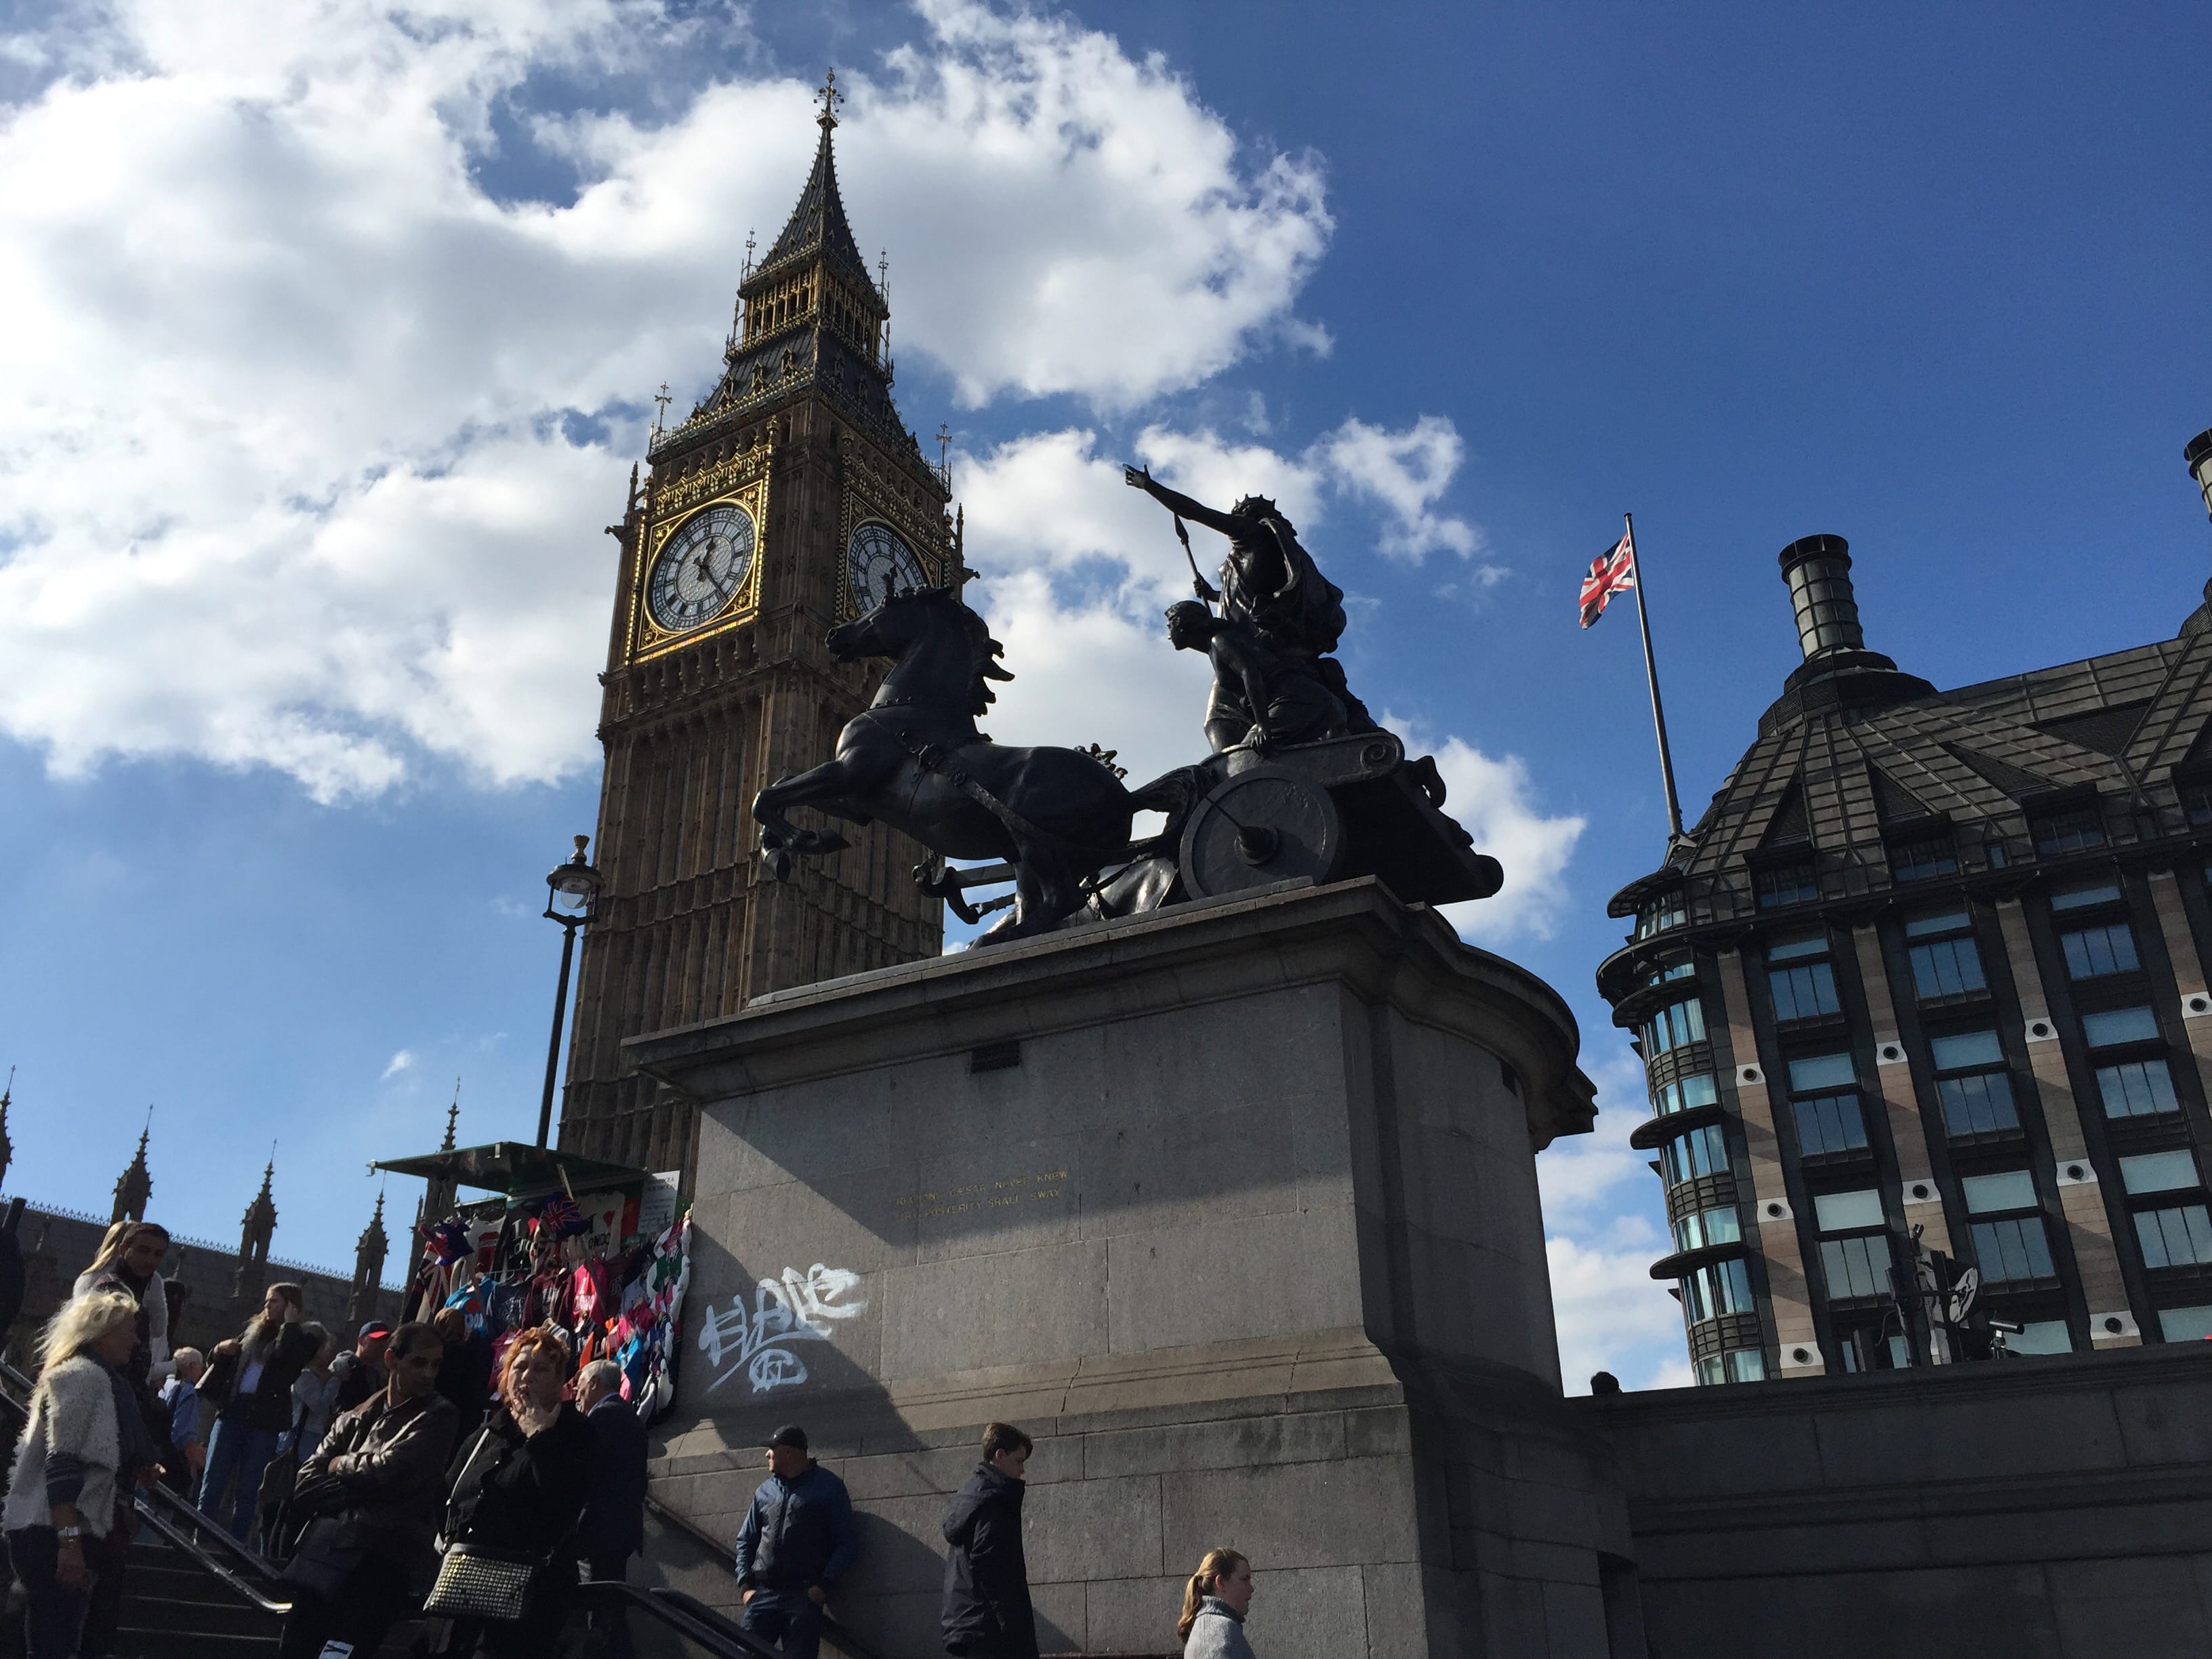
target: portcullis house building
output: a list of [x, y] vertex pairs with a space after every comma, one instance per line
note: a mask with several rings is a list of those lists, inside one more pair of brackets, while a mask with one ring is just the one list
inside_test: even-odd
[[[1944, 692], [1865, 646], [1843, 538], [1813, 535], [1780, 553], [1804, 656], [1707, 811], [1658, 869], [1620, 890], [1609, 908], [1633, 928], [1597, 979], [1645, 1065], [1654, 1117], [1634, 1135], [1665, 1183], [1673, 1250], [1651, 1268], [1680, 1298], [1697, 1379], [1717, 1383], [1940, 1363], [1986, 1353], [1993, 1322], [2011, 1351], [2047, 1354], [2212, 1336], [2212, 1214], [2205, 1180], [2212, 1075], [2212, 589], [2171, 639]], [[2212, 432], [2190, 444], [2186, 458], [2212, 507]]]

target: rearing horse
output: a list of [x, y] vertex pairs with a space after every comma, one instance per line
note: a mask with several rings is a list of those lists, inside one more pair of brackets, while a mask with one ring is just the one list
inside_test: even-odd
[[995, 698], [988, 682], [1014, 678], [994, 660], [1003, 649], [950, 586], [920, 588], [887, 597], [871, 611], [829, 631], [826, 643], [840, 661], [884, 656], [895, 660], [872, 704], [842, 728], [833, 759], [760, 791], [752, 805], [768, 868], [779, 880], [787, 878], [793, 855], [836, 851], [850, 844], [834, 830], [801, 830], [785, 817], [788, 807], [803, 805], [861, 825], [879, 818], [946, 858], [1007, 860], [1018, 871], [1013, 908], [977, 942], [1008, 940], [1045, 932], [1085, 904], [1082, 878], [1127, 855], [1132, 821], [1139, 803], [1100, 760], [1072, 748], [1005, 746], [986, 740], [974, 722]]

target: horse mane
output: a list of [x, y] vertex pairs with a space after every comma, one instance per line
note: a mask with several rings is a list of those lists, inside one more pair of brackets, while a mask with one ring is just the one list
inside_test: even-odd
[[1013, 673], [1000, 665], [997, 660], [1003, 653], [1004, 646], [991, 636], [986, 622], [962, 601], [951, 585], [915, 591], [915, 597], [950, 601], [958, 611], [969, 652], [970, 680], [967, 711], [971, 716], [981, 716], [996, 700], [989, 682], [1012, 680]]

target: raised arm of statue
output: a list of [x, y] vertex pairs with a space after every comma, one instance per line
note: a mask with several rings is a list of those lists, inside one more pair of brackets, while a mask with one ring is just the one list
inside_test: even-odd
[[1124, 465], [1124, 483], [1131, 487], [1139, 489], [1174, 513], [1231, 538], [1249, 532], [1249, 522], [1208, 507], [1152, 479], [1147, 470]]

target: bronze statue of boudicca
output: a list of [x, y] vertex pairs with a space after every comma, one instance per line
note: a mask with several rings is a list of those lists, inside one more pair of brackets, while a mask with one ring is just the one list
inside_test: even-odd
[[[1431, 757], [1412, 760], [1352, 692], [1334, 653], [1347, 624], [1341, 591], [1323, 575], [1274, 501], [1247, 495], [1225, 512], [1209, 507], [1129, 467], [1124, 478], [1168, 507], [1191, 564], [1196, 598], [1170, 606], [1165, 622], [1173, 645], [1207, 654], [1214, 675], [1202, 723], [1209, 754], [1133, 790], [1125, 787], [1109, 750], [995, 744], [975, 724], [995, 697], [990, 682], [1012, 679], [987, 625], [951, 586], [886, 592], [871, 611], [830, 631], [829, 647], [841, 660], [887, 657], [893, 663], [871, 706], [845, 726], [830, 760], [761, 791], [753, 808], [769, 871], [783, 879], [797, 855], [831, 852], [848, 844], [835, 830], [799, 828], [787, 815], [801, 805], [859, 824], [880, 820], [909, 834], [938, 855], [915, 875], [967, 922], [1005, 909], [977, 944], [1024, 938], [1085, 919], [1102, 921], [1284, 884], [1376, 875], [1407, 902], [1445, 903], [1490, 896], [1503, 872], [1442, 810], [1445, 789]], [[1185, 519], [1229, 538], [1216, 584], [1198, 573]], [[1135, 814], [1150, 809], [1165, 817], [1160, 833], [1132, 840]], [[1011, 894], [971, 906], [967, 890], [1010, 883]], [[981, 867], [950, 868], [948, 860], [994, 860]]]

